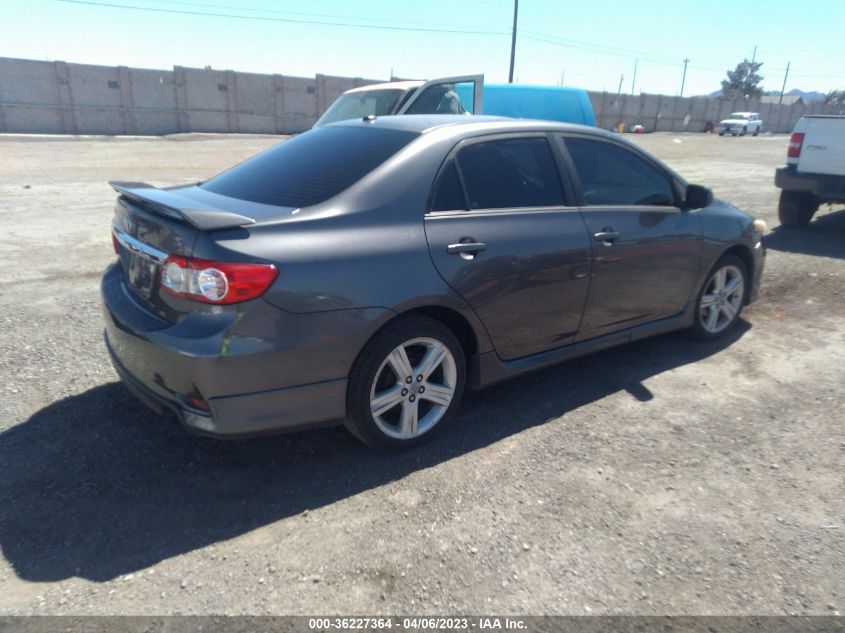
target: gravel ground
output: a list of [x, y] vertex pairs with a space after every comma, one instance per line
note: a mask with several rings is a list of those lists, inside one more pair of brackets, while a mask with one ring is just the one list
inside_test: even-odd
[[418, 613], [617, 614], [827, 614], [845, 611], [845, 511], [843, 405], [845, 390], [845, 212], [823, 212], [806, 231], [778, 229], [773, 171], [785, 156], [785, 136], [733, 137], [657, 134], [630, 137], [686, 175], [771, 225], [763, 293], [727, 341], [693, 344], [682, 334], [667, 335], [604, 352], [467, 396], [454, 428], [423, 449], [398, 455], [375, 454], [338, 428], [236, 443], [190, 437], [170, 420], [151, 415], [117, 382], [101, 341], [98, 277], [113, 256], [108, 230], [114, 195], [107, 180], [143, 180], [162, 185], [199, 180], [280, 140], [273, 137], [187, 135], [164, 138], [72, 138], [0, 136], [0, 298], [0, 614], [209, 614]]

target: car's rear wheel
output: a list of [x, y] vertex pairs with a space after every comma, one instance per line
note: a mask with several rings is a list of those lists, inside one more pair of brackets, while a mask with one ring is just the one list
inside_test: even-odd
[[757, 137], [760, 131], [760, 127], [759, 126], [755, 128], [752, 134], [752, 136]]
[[741, 130], [740, 136], [745, 136], [747, 133], [747, 126], [743, 126], [743, 127]]
[[788, 191], [782, 190], [780, 196], [778, 208], [779, 219], [782, 225], [788, 227], [806, 227], [819, 207], [819, 201], [817, 197], [811, 193], [799, 191]]
[[696, 305], [695, 316], [692, 332], [696, 337], [704, 339], [715, 339], [725, 334], [738, 320], [745, 302], [749, 278], [747, 266], [738, 256], [726, 255], [718, 260], [711, 270], [706, 281], [699, 294]]
[[426, 442], [453, 419], [460, 402], [465, 382], [465, 360], [461, 344], [450, 330], [438, 321], [420, 316], [399, 319], [377, 334], [365, 347], [351, 372], [347, 394], [347, 417], [345, 423], [350, 431], [371, 447], [381, 450], [408, 448]]

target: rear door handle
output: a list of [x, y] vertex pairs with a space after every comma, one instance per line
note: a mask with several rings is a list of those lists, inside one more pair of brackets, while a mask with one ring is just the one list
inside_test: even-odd
[[606, 243], [611, 243], [615, 241], [621, 237], [621, 233], [609, 229], [605, 229], [601, 231], [594, 234], [594, 239]]
[[446, 251], [450, 254], [475, 254], [486, 249], [486, 244], [481, 242], [461, 242], [459, 243], [449, 244]]

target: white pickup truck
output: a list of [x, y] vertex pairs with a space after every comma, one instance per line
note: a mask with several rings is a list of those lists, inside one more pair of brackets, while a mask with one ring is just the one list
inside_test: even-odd
[[800, 118], [791, 136], [787, 152], [787, 164], [776, 169], [775, 183], [781, 190], [778, 212], [781, 224], [785, 226], [807, 226], [821, 203], [845, 203], [845, 116], [813, 115]]
[[760, 133], [763, 121], [756, 112], [733, 112], [729, 118], [720, 121], [718, 131], [719, 136], [724, 136], [727, 132], [734, 136], [744, 136], [750, 132], [752, 136], [756, 136]]

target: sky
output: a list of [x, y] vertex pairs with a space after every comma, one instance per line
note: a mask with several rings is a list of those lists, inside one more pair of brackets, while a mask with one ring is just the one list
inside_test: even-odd
[[[507, 82], [514, 6], [513, 0], [299, 0], [0, 0], [0, 57], [167, 69], [177, 65], [309, 77], [317, 73], [374, 79], [417, 78], [483, 73], [487, 82]], [[520, 0], [514, 80], [525, 84], [568, 85], [609, 92], [680, 94], [685, 59], [689, 59], [683, 95], [707, 94], [720, 88], [720, 80], [745, 57], [763, 62], [764, 89], [780, 91], [788, 62], [790, 66], [786, 87], [824, 92], [845, 88], [845, 65], [838, 47], [845, 18], [845, 1], [836, 0], [800, 3], [795, 0], [711, 0], [703, 3], [680, 0], [602, 0], [572, 2], [565, 0]]]

